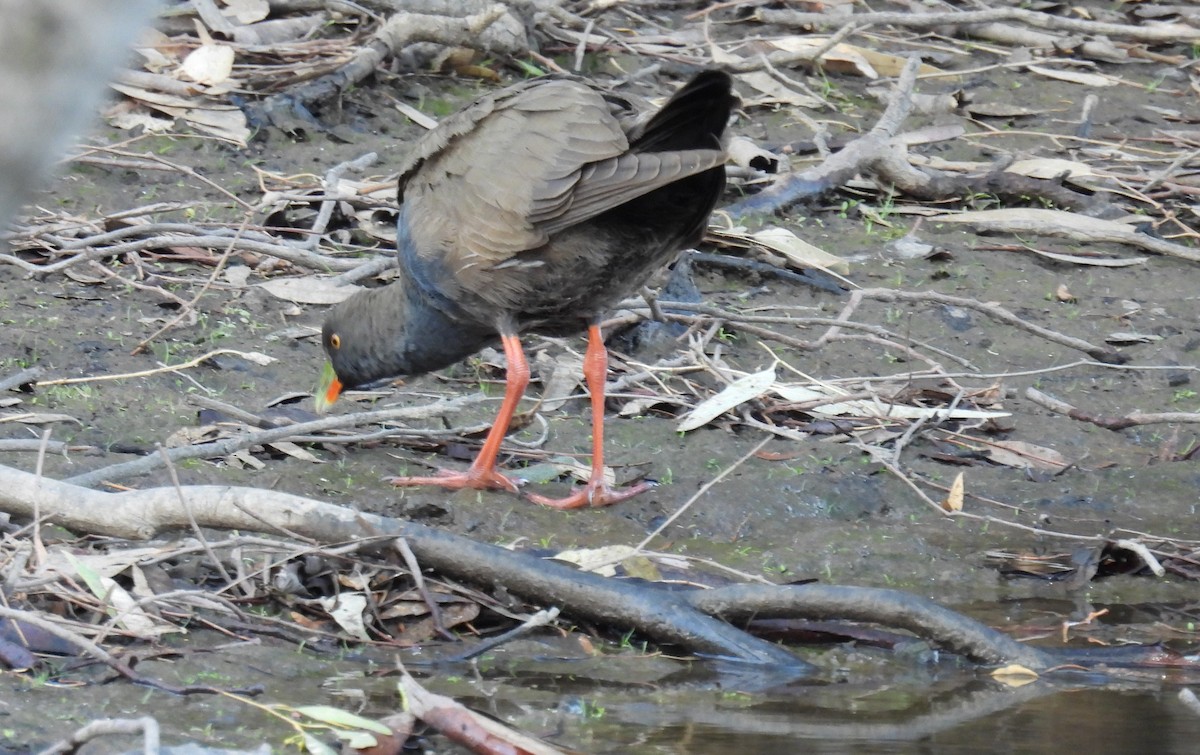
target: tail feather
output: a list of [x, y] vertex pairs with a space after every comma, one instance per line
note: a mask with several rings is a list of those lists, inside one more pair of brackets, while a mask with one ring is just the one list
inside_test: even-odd
[[689, 83], [675, 93], [667, 103], [650, 119], [631, 145], [633, 151], [654, 152], [696, 149], [719, 149], [720, 140], [735, 104], [731, 77], [723, 71], [705, 70], [693, 77]]

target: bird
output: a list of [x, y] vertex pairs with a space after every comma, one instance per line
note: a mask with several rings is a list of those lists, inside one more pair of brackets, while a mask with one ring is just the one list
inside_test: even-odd
[[501, 473], [496, 466], [501, 445], [531, 376], [519, 337], [526, 332], [560, 337], [586, 331], [588, 342], [582, 369], [590, 395], [593, 449], [590, 480], [563, 499], [525, 493], [532, 502], [563, 510], [621, 502], [654, 486], [647, 480], [619, 489], [604, 481], [603, 430], [608, 357], [600, 326], [601, 316], [700, 239], [725, 186], [723, 135], [736, 103], [730, 75], [713, 69], [698, 72], [656, 112], [584, 78], [563, 73], [532, 79], [484, 95], [422, 135], [401, 165], [398, 183], [397, 256], [400, 275], [390, 284], [358, 292], [330, 310], [321, 332], [327, 358], [314, 402], [322, 413], [346, 390], [441, 369], [499, 342], [506, 357], [505, 395], [479, 455], [465, 472], [443, 470], [434, 476], [389, 478], [397, 486], [434, 485], [449, 489], [496, 489], [519, 493], [521, 481]]

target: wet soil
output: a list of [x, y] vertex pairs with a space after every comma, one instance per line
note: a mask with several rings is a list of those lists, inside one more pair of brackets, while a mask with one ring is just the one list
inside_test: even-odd
[[[1160, 256], [1126, 269], [1080, 266], [987, 246], [1012, 242], [924, 222], [916, 233], [942, 252], [932, 258], [900, 259], [888, 247], [917, 224], [876, 195], [845, 193], [791, 212], [777, 221], [823, 249], [854, 260], [850, 277], [859, 286], [938, 292], [1000, 303], [1030, 322], [1098, 344], [1114, 331], [1136, 331], [1154, 340], [1122, 348], [1135, 368], [1082, 363], [1083, 355], [981, 315], [928, 304], [865, 304], [858, 318], [966, 358], [978, 372], [958, 379], [974, 389], [999, 384], [1011, 428], [1002, 437], [1055, 449], [1074, 464], [1058, 476], [978, 463], [966, 468], [969, 509], [1043, 531], [1101, 535], [1120, 530], [1196, 540], [1200, 459], [1165, 460], [1199, 442], [1195, 425], [1152, 425], [1115, 432], [1047, 412], [1022, 396], [1032, 386], [1098, 414], [1200, 410], [1196, 372], [1200, 305], [1195, 264]], [[815, 577], [827, 582], [904, 588], [1003, 624], [1039, 618], [1048, 627], [1088, 606], [1182, 603], [1196, 597], [1195, 583], [1124, 576], [1080, 588], [1003, 578], [984, 557], [989, 550], [1069, 552], [1074, 543], [1036, 531], [941, 517], [839, 435], [815, 435], [803, 440], [773, 440], [764, 448], [788, 460], [749, 459], [695, 502], [651, 547], [706, 558], [781, 581]], [[713, 751], [760, 737], [762, 752], [796, 739], [859, 741], [836, 751], [896, 752], [929, 735], [919, 724], [930, 702], [987, 686], [971, 672], [935, 659], [899, 664], [868, 651], [842, 648], [811, 653], [840, 687], [763, 690], [704, 668], [614, 647], [592, 657], [571, 639], [510, 646], [478, 669], [436, 675], [430, 685], [570, 747], [597, 752]], [[59, 276], [33, 280], [0, 267], [0, 375], [38, 364], [49, 379], [123, 374], [181, 362], [221, 347], [266, 353], [278, 360], [265, 367], [227, 355], [180, 374], [40, 388], [22, 398], [20, 410], [70, 415], [53, 426], [53, 438], [100, 450], [46, 458], [46, 475], [64, 478], [144, 452], [199, 421], [190, 394], [203, 393], [258, 412], [282, 394], [313, 389], [322, 360], [318, 334], [325, 308], [293, 306], [251, 286], [214, 285], [200, 301], [198, 321], [173, 328], [138, 357], [129, 350], [176, 313], [147, 291]], [[672, 416], [609, 417], [609, 459], [623, 479], [644, 473], [662, 483], [654, 491], [607, 510], [547, 511], [506, 494], [395, 489], [380, 480], [387, 475], [463, 463], [438, 454], [389, 446], [316, 450], [320, 463], [264, 453], [262, 469], [239, 469], [221, 460], [181, 464], [180, 482], [248, 485], [293, 492], [392, 516], [414, 516], [481, 540], [562, 548], [636, 544], [709, 481], [763, 439], [757, 431], [720, 423], [681, 435]], [[250, 202], [260, 199], [254, 168], [282, 175], [318, 173], [369, 151], [379, 152], [384, 173], [415, 130], [365, 90], [344, 102], [336, 138], [315, 131], [298, 141], [272, 132], [243, 151], [209, 141], [156, 137], [140, 144], [191, 168]], [[363, 676], [389, 661], [380, 655], [294, 654], [288, 649], [240, 646], [187, 662], [143, 664], [142, 673], [266, 684], [271, 701], [307, 704], [323, 682], [334, 704], [350, 699], [374, 716], [395, 707], [393, 681]], [[1160, 752], [1200, 737], [1200, 724], [1172, 713], [1170, 695], [1150, 680], [1116, 701], [1097, 692], [1034, 696], [939, 733], [945, 746], [982, 747], [1018, 726], [1031, 740], [1064, 725], [1106, 751], [1136, 731], [1096, 728], [1095, 706], [1111, 707], [1161, 733]], [[35, 203], [89, 218], [155, 201], [195, 201], [200, 218], [236, 221], [225, 199], [202, 183], [171, 173], [133, 173], [73, 165]], [[933, 150], [984, 161], [994, 153], [1087, 157], [1072, 148], [1057, 154], [1029, 131], [1067, 133], [1085, 92], [1075, 85], [994, 71], [972, 85], [982, 96], [1051, 114], [1006, 122], [977, 140]], [[4, 698], [36, 702], [41, 721], [0, 709], [0, 743], [46, 741], [93, 717], [158, 706], [143, 690], [95, 686], [71, 692], [68, 711], [58, 711], [62, 691], [8, 676]], [[1148, 63], [1120, 71], [1133, 85], [1104, 90], [1092, 139], [1138, 141], [1168, 126], [1164, 110], [1200, 119], [1195, 94]], [[844, 296], [700, 267], [697, 280], [706, 302], [734, 307], [796, 307], [815, 316], [836, 316]], [[211, 742], [280, 741], [286, 731], [228, 700], [169, 701], [173, 736]], [[806, 352], [772, 346], [782, 360], [821, 380], [904, 374], [918, 366], [873, 344], [842, 344]], [[418, 376], [372, 405], [416, 404], [480, 389], [499, 396], [497, 359], [483, 357], [437, 375]], [[440, 113], [484, 86], [438, 77], [381, 78], [374, 85]], [[587, 456], [590, 437], [581, 399], [549, 413], [545, 451]], [[946, 486], [962, 468], [933, 457], [947, 448], [917, 437], [900, 461], [911, 475]], [[759, 341], [731, 325], [719, 348], [727, 366], [749, 373], [771, 364]], [[752, 113], [733, 127], [769, 145], [808, 139], [808, 133], [785, 117]], [[833, 78], [844, 110], [833, 119], [861, 130], [879, 111], [854, 79]], [[165, 286], [190, 298], [208, 271], [166, 258], [152, 264]], [[583, 346], [568, 339], [530, 342], [529, 353], [552, 358]], [[1045, 238], [1034, 243], [1049, 251], [1136, 253]], [[456, 426], [488, 423], [492, 403], [446, 421]], [[865, 717], [898, 733], [846, 733]], [[3, 463], [33, 470], [35, 454], [13, 453]], [[102, 129], [91, 137], [101, 144], [124, 141], [129, 134]], [[30, 437], [30, 428], [4, 422], [0, 437]], [[170, 484], [161, 472], [127, 484]], [[166, 642], [219, 643], [201, 633]], [[519, 442], [539, 435], [533, 426], [512, 436]], [[566, 492], [566, 482], [547, 482], [538, 489]], [[1033, 598], [1058, 601], [1030, 612]], [[630, 362], [658, 357], [633, 352]], [[1054, 296], [1065, 285], [1074, 300]]]

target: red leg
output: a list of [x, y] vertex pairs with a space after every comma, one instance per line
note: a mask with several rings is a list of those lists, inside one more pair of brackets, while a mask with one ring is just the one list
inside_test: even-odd
[[528, 498], [535, 503], [560, 509], [572, 509], [588, 506], [599, 507], [621, 502], [653, 487], [654, 483], [642, 482], [617, 491], [606, 484], [603, 454], [603, 429], [605, 405], [605, 388], [608, 364], [606, 347], [598, 324], [592, 322], [588, 329], [588, 346], [585, 356], [583, 370], [590, 394], [592, 417], [592, 432], [593, 446], [591, 475], [587, 484], [568, 497], [560, 499], [553, 499], [534, 494], [527, 494]]
[[438, 475], [429, 477], [395, 477], [387, 479], [395, 486], [435, 485], [450, 489], [497, 489], [518, 492], [520, 483], [501, 474], [496, 467], [497, 458], [503, 441], [519, 403], [529, 383], [530, 371], [519, 338], [516, 334], [504, 334], [501, 338], [507, 361], [505, 394], [496, 419], [487, 436], [479, 454], [466, 472], [441, 471]]

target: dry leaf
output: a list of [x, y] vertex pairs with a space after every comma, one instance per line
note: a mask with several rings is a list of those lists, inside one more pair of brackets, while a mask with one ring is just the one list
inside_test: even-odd
[[1059, 284], [1055, 292], [1055, 297], [1058, 301], [1068, 303], [1073, 303], [1077, 302], [1077, 298], [1071, 294], [1066, 284]]
[[256, 284], [275, 297], [301, 304], [335, 304], [345, 300], [362, 289], [362, 287], [351, 285], [338, 285], [331, 278], [316, 276], [308, 276], [297, 278], [277, 278]]
[[[921, 407], [885, 402], [881, 400], [856, 400], [852, 401], [827, 403], [810, 410], [814, 414], [840, 416], [870, 417], [900, 419], [989, 419], [1011, 416], [1006, 412], [977, 410], [956, 408], [952, 411], [944, 408], [932, 407]], [[771, 390], [788, 401], [794, 403], [820, 401], [839, 397], [841, 393], [833, 389], [822, 386], [805, 386], [794, 384], [777, 384]]]
[[225, 82], [231, 74], [235, 58], [235, 54], [233, 48], [226, 45], [214, 44], [204, 44], [192, 51], [184, 60], [181, 65], [181, 71], [187, 78], [198, 83], [210, 86]]
[[757, 373], [751, 373], [735, 380], [718, 393], [702, 402], [680, 419], [676, 427], [677, 431], [685, 432], [704, 426], [727, 411], [764, 394], [775, 382], [775, 372], [773, 367]]
[[1067, 82], [1079, 84], [1091, 87], [1105, 87], [1114, 86], [1120, 83], [1119, 79], [1105, 75], [1055, 69], [1033, 65], [1029, 65], [1027, 70], [1045, 77]]
[[367, 605], [366, 597], [360, 593], [344, 592], [336, 596], [327, 597], [318, 599], [319, 603], [336, 623], [349, 635], [363, 641], [371, 640], [362, 617]]
[[182, 120], [196, 129], [245, 147], [250, 135], [250, 130], [243, 112], [237, 106], [212, 103], [200, 98], [189, 99], [119, 83], [112, 83], [112, 88], [133, 99], [174, 118]]
[[637, 555], [638, 550], [630, 546], [622, 545], [613, 545], [599, 548], [565, 550], [554, 555], [554, 559], [576, 564], [583, 571], [594, 572], [603, 576], [612, 577], [616, 572], [616, 566], [626, 559]]
[[1033, 468], [1055, 472], [1063, 470], [1069, 463], [1063, 455], [1053, 449], [1021, 441], [992, 441], [987, 450], [988, 460], [1007, 466], [1017, 468]]
[[951, 485], [946, 497], [942, 502], [942, 508], [948, 512], [957, 512], [962, 510], [964, 497], [964, 475], [961, 471], [956, 477]]
[[285, 441], [275, 441], [264, 445], [294, 458], [313, 463], [324, 463], [323, 461], [308, 451], [291, 442]]
[[226, 8], [222, 11], [223, 15], [236, 19], [240, 24], [251, 24], [266, 19], [270, 11], [269, 0], [225, 0]]
[[1018, 664], [1010, 664], [994, 670], [991, 674], [994, 679], [1006, 685], [1014, 688], [1024, 686], [1038, 680], [1040, 677], [1036, 672], [1028, 668]]

